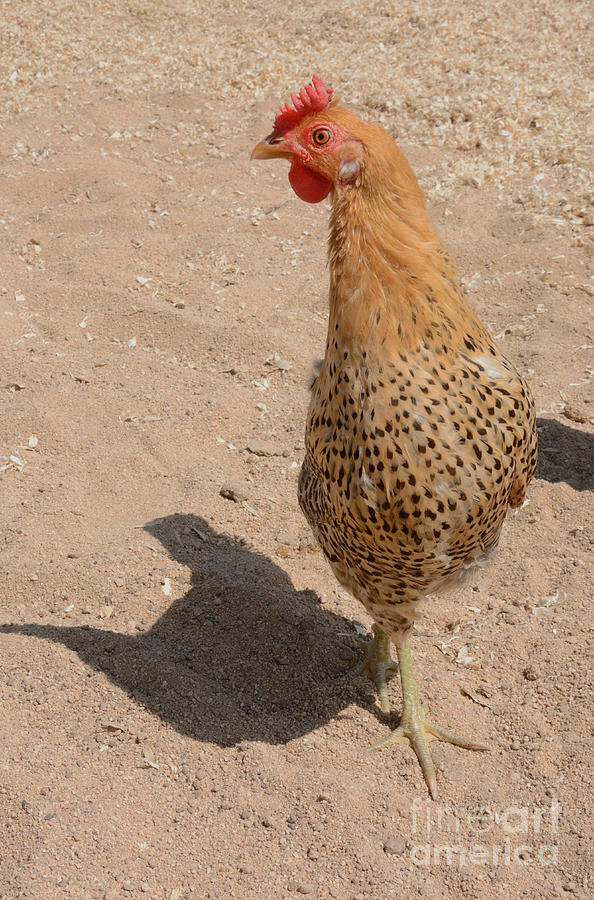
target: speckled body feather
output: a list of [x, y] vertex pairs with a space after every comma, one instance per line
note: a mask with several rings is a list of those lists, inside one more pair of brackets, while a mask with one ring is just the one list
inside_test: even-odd
[[299, 501], [305, 515], [339, 581], [363, 603], [378, 624], [398, 643], [412, 624], [419, 599], [461, 578], [495, 550], [507, 508], [521, 505], [537, 459], [534, 405], [526, 384], [495, 344], [463, 296], [453, 265], [430, 225], [417, 181], [395, 144], [382, 129], [363, 122], [342, 108], [329, 108], [320, 118], [336, 121], [365, 148], [365, 164], [356, 183], [334, 190], [329, 245], [330, 279], [330, 313], [325, 358], [313, 384], [306, 431], [306, 454], [299, 481]]

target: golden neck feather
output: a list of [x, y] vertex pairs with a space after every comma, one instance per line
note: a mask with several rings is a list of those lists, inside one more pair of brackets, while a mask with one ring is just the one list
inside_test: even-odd
[[413, 349], [423, 342], [441, 341], [445, 330], [451, 342], [453, 332], [462, 332], [469, 325], [480, 328], [460, 289], [453, 264], [430, 224], [421, 193], [413, 173], [398, 149], [389, 139], [389, 159], [380, 158], [367, 164], [360, 182], [348, 189], [335, 192], [329, 234], [330, 296], [329, 340], [336, 331], [352, 346], [385, 345], [385, 352]]

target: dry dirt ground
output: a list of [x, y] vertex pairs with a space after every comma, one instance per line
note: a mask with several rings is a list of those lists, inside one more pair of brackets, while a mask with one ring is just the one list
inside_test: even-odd
[[[38, 2], [2, 2], [0, 390], [1, 589], [0, 604], [0, 897], [6, 900], [160, 898], [370, 900], [397, 898], [590, 897], [588, 855], [593, 798], [590, 763], [592, 620], [590, 610], [588, 519], [592, 485], [592, 283], [587, 262], [592, 220], [584, 190], [586, 3], [503, 3], [486, 15], [482, 3], [302, 3], [292, 12], [272, 3]], [[534, 388], [539, 413], [540, 463], [527, 505], [509, 519], [489, 584], [430, 602], [413, 638], [422, 691], [438, 721], [488, 741], [488, 754], [435, 746], [441, 799], [430, 805], [412, 752], [399, 746], [371, 756], [361, 753], [395, 722], [401, 699], [397, 679], [390, 684], [395, 716], [383, 717], [367, 679], [348, 676], [371, 620], [338, 586], [308, 533], [295, 498], [311, 363], [323, 350], [326, 316], [325, 205], [306, 207], [291, 193], [282, 164], [250, 164], [249, 149], [269, 130], [276, 105], [318, 70], [358, 111], [390, 127], [421, 176], [434, 221], [455, 256], [472, 302]], [[220, 495], [230, 481], [238, 502]]]

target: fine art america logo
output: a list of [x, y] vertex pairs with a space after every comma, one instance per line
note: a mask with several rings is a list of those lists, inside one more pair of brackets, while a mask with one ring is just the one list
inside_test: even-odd
[[500, 810], [485, 805], [461, 812], [452, 805], [436, 803], [424, 798], [415, 798], [412, 805], [412, 832], [410, 857], [415, 866], [424, 867], [443, 864], [460, 868], [472, 866], [557, 866], [559, 848], [555, 842], [561, 815], [561, 804], [554, 798], [548, 807], [512, 805]]

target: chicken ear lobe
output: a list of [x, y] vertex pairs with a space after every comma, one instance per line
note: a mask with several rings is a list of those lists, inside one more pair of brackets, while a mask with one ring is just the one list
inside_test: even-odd
[[343, 160], [340, 164], [338, 172], [339, 178], [341, 185], [351, 185], [355, 183], [361, 174], [361, 162], [357, 159], [347, 159], [349, 158]]
[[320, 202], [326, 198], [330, 192], [332, 188], [331, 182], [321, 175], [306, 167], [298, 160], [298, 159], [293, 158], [289, 174], [289, 180], [292, 187], [299, 198], [308, 203], [316, 203]]

